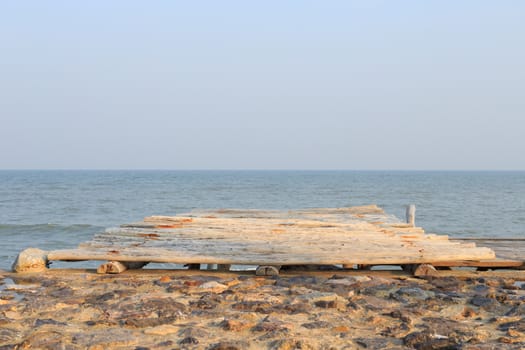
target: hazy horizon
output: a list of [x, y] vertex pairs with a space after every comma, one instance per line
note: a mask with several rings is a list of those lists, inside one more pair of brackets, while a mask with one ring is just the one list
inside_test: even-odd
[[525, 46], [520, 43], [525, 35], [525, 3], [517, 1], [400, 1], [267, 2], [249, 3], [238, 1], [169, 2], [97, 1], [86, 2], [5, 2], [0, 5], [0, 169], [259, 170], [306, 170], [525, 171]]

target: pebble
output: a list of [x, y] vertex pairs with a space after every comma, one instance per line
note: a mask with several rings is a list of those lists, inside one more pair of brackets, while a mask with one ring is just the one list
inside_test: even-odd
[[227, 289], [229, 287], [223, 284], [222, 284], [215, 281], [209, 281], [211, 282], [206, 282], [198, 286], [199, 289], [208, 291], [214, 293], [221, 293]]
[[180, 331], [180, 327], [171, 325], [161, 325], [156, 327], [146, 328], [144, 331], [145, 334], [152, 335], [165, 335], [172, 334], [176, 333]]

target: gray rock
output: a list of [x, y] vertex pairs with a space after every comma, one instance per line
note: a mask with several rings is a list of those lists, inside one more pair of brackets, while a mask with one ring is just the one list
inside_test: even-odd
[[224, 341], [212, 345], [207, 349], [210, 350], [242, 350], [246, 349], [250, 346], [247, 342], [237, 341]]
[[470, 300], [470, 304], [487, 309], [488, 309], [495, 305], [497, 302], [496, 300], [491, 298], [480, 296], [475, 296]]
[[316, 322], [311, 322], [303, 324], [302, 323], [302, 327], [309, 329], [313, 329], [328, 328], [331, 326], [331, 323], [324, 321], [314, 321]]

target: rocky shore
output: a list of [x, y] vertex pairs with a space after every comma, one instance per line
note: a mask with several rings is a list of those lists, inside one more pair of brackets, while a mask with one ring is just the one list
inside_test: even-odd
[[211, 349], [215, 350], [254, 349], [519, 349], [525, 348], [525, 290], [519, 280], [520, 272], [502, 273], [472, 273], [416, 279], [401, 272], [311, 271], [288, 272], [276, 277], [256, 277], [253, 272], [223, 273], [209, 271], [159, 270], [128, 271], [120, 275], [99, 275], [90, 270], [53, 270], [33, 275], [0, 273], [0, 349]]

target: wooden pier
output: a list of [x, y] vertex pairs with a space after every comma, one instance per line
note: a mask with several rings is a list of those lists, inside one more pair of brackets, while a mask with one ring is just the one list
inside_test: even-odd
[[[150, 216], [140, 222], [123, 225], [95, 235], [92, 240], [80, 244], [77, 249], [48, 251], [38, 251], [46, 265], [52, 261], [71, 261], [98, 260], [109, 261], [99, 267], [99, 272], [117, 273], [129, 268], [139, 268], [149, 262], [185, 264], [198, 268], [200, 264], [217, 264], [224, 269], [231, 265], [255, 265], [259, 274], [278, 274], [280, 266], [295, 266], [299, 265], [318, 266], [329, 265], [344, 268], [364, 268], [380, 265], [399, 265], [417, 272], [417, 266], [426, 266], [418, 272], [425, 275], [435, 267], [472, 266], [489, 268], [504, 267], [521, 268], [524, 259], [518, 255], [496, 256], [494, 250], [502, 250], [500, 246], [485, 247], [485, 241], [453, 240], [447, 236], [425, 233], [422, 228], [413, 226], [415, 209], [406, 212], [409, 223], [403, 222], [374, 205], [360, 207], [307, 209], [279, 211], [269, 210], [232, 210], [195, 211], [181, 216]], [[12, 268], [20, 272], [38, 269], [34, 252], [28, 254], [32, 260], [29, 269], [22, 267], [22, 252]]]

